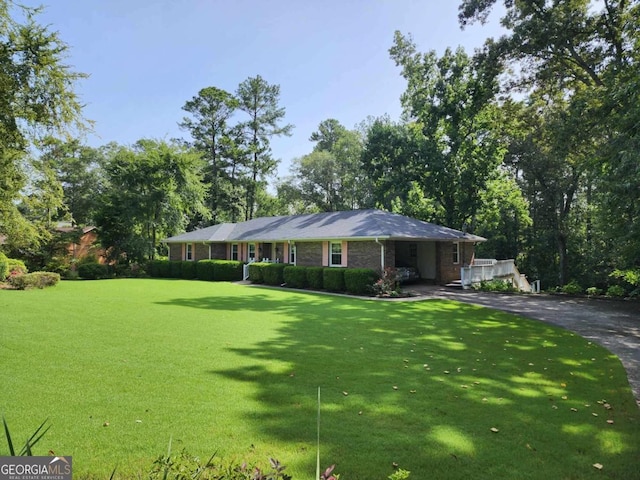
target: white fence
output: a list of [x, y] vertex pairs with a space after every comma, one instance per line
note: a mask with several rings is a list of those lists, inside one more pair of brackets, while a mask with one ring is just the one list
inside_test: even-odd
[[488, 281], [498, 279], [509, 281], [520, 291], [528, 292], [539, 293], [540, 289], [540, 285], [539, 281], [534, 282], [533, 286], [530, 284], [525, 275], [520, 273], [517, 268], [513, 259], [507, 260], [483, 259], [475, 259], [471, 265], [461, 269], [461, 282], [464, 289], [470, 288], [473, 284], [477, 284], [483, 281]]

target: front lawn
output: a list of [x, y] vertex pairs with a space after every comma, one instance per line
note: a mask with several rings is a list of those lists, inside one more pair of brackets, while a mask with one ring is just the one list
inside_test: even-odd
[[[63, 282], [53, 289], [0, 292], [0, 413], [5, 415], [15, 440], [22, 440], [47, 417], [52, 427], [34, 453], [73, 455], [74, 478], [107, 478], [115, 465], [121, 478], [144, 476], [154, 459], [165, 451], [171, 437], [174, 451], [183, 448], [206, 459], [214, 452], [224, 459], [266, 463], [269, 456], [278, 458], [296, 480], [312, 479], [315, 475], [317, 388], [322, 387], [321, 460], [324, 467], [334, 463], [343, 480], [386, 480], [396, 465], [412, 472], [410, 479], [439, 478], [548, 479], [640, 478], [640, 415], [619, 360], [604, 349], [570, 332], [501, 312], [449, 301], [383, 302], [229, 284], [178, 280], [128, 280]], [[0, 440], [0, 454], [7, 454], [6, 443]]]

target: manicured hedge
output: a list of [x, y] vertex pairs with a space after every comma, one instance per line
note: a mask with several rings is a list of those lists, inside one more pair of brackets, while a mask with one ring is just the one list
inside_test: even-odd
[[153, 277], [166, 278], [170, 278], [171, 271], [170, 262], [167, 260], [153, 260], [149, 265], [149, 275]]
[[89, 262], [87, 263], [82, 263], [78, 265], [77, 269], [79, 277], [86, 280], [92, 280], [106, 278], [109, 276], [108, 268], [107, 266], [99, 263]]
[[375, 270], [363, 268], [349, 268], [344, 270], [344, 282], [346, 290], [349, 293], [357, 295], [364, 295], [371, 294], [373, 284], [378, 280], [379, 276]]
[[307, 285], [312, 289], [319, 290], [323, 289], [324, 285], [323, 279], [323, 275], [324, 267], [307, 267], [306, 272], [306, 277]]
[[308, 284], [306, 276], [307, 274], [307, 267], [289, 265], [285, 267], [283, 272], [284, 282], [287, 287], [296, 288], [306, 288]]
[[341, 292], [345, 291], [344, 270], [343, 268], [325, 268], [323, 271], [323, 283], [324, 289], [329, 291], [336, 292]]
[[201, 260], [196, 263], [196, 267], [197, 277], [199, 280], [210, 281], [214, 281], [215, 269], [215, 260]]
[[242, 280], [243, 270], [243, 263], [238, 261], [226, 260], [214, 260], [214, 281], [238, 281]]
[[60, 281], [60, 276], [58, 273], [48, 272], [34, 272], [10, 277], [10, 284], [15, 288], [19, 290], [23, 290], [31, 288], [37, 288], [41, 289], [50, 286], [56, 285]]
[[182, 266], [183, 262], [181, 261], [170, 261], [170, 278], [181, 278], [182, 276]]
[[264, 283], [268, 285], [281, 286], [284, 282], [284, 274], [283, 276], [284, 269], [289, 265], [281, 263], [269, 263], [265, 265], [262, 271]]
[[186, 279], [195, 279], [197, 276], [197, 263], [192, 261], [183, 261], [181, 267], [181, 278]]
[[258, 283], [256, 284], [264, 283], [264, 274], [263, 272], [267, 265], [269, 265], [268, 263], [258, 262], [253, 263], [249, 264], [249, 278], [252, 283]]

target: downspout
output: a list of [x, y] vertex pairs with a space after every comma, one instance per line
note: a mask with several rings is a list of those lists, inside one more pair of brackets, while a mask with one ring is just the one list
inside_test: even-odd
[[377, 238], [376, 236], [375, 241], [381, 248], [381, 272], [384, 272], [385, 268], [385, 249], [384, 244], [379, 241], [378, 236]]

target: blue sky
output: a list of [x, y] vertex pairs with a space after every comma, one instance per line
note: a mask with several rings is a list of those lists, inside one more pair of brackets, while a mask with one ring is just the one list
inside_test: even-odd
[[[286, 108], [286, 122], [295, 126], [291, 137], [275, 139], [272, 143], [274, 157], [280, 160], [279, 175], [287, 174], [290, 160], [310, 152], [312, 145], [307, 139], [323, 119], [335, 118], [350, 129], [369, 116], [390, 115], [395, 121], [401, 113], [399, 98], [406, 86], [400, 72], [388, 55], [395, 30], [412, 34], [420, 51], [435, 50], [441, 54], [446, 47], [464, 46], [469, 52], [483, 44], [486, 37], [499, 35], [497, 20], [485, 26], [475, 25], [460, 31], [457, 21], [458, 0], [270, 0], [45, 0], [40, 22], [49, 24], [71, 48], [66, 63], [91, 76], [79, 84], [77, 90], [86, 106], [84, 115], [95, 122], [95, 134], [86, 138], [88, 145], [97, 146], [113, 141], [128, 145], [141, 138], [189, 138], [177, 125], [185, 114], [180, 108], [202, 88], [212, 85], [234, 93], [238, 84], [250, 76], [260, 75], [271, 84], [280, 84], [282, 106]], [[26, 5], [37, 5], [42, 2], [27, 0]]]

